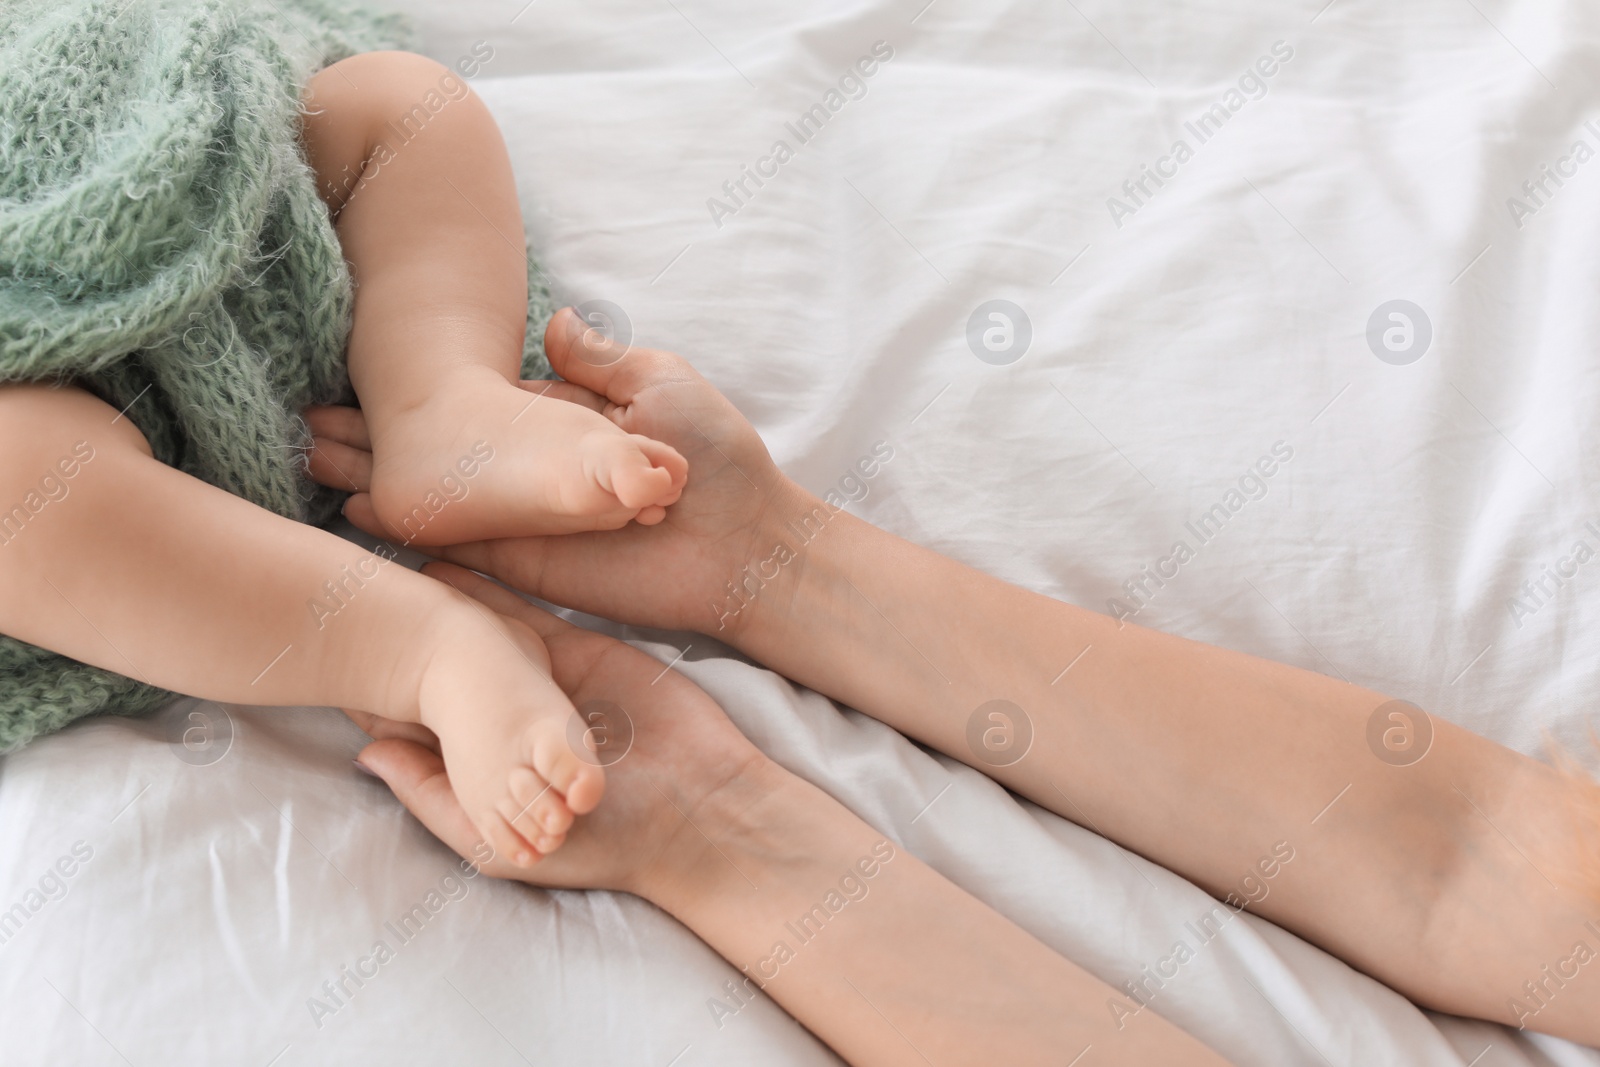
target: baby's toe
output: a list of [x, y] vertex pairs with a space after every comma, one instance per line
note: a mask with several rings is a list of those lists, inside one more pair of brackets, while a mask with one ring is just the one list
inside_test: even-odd
[[657, 503], [668, 504], [676, 500], [687, 481], [688, 469], [688, 462], [677, 450], [662, 442], [640, 435], [631, 435], [633, 439], [653, 466], [668, 473], [670, 480], [670, 499], [660, 499]]
[[520, 867], [532, 867], [541, 857], [537, 850], [514, 829], [512, 823], [502, 812], [491, 809], [473, 822], [495, 854]]
[[564, 731], [548, 731], [534, 743], [533, 767], [562, 795], [566, 807], [572, 814], [583, 814], [597, 807], [604, 790], [604, 774], [594, 753], [585, 748], [582, 754], [577, 752]]
[[513, 827], [528, 840], [537, 845], [538, 837], [563, 834], [570, 828], [573, 817], [559, 793], [542, 777], [529, 768], [519, 766], [511, 775], [511, 798], [514, 809]]
[[612, 446], [606, 459], [607, 468], [601, 471], [602, 483], [623, 506], [632, 509], [642, 508], [658, 501], [672, 490], [672, 476], [667, 470], [653, 465], [645, 454], [635, 446], [631, 439], [620, 439], [617, 445]]
[[584, 814], [593, 810], [599, 805], [605, 789], [605, 778], [603, 770], [598, 766], [580, 761], [576, 772], [564, 792], [567, 807], [576, 814]]
[[592, 436], [587, 444], [590, 468], [602, 488], [626, 507], [636, 510], [649, 505], [668, 505], [677, 499], [687, 481], [688, 462], [670, 446], [638, 434]]

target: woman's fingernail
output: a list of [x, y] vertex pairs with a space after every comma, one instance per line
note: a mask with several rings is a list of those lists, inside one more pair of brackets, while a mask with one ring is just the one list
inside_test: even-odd
[[354, 768], [363, 774], [381, 780], [381, 776], [369, 768], [358, 759], [353, 759], [352, 764]]

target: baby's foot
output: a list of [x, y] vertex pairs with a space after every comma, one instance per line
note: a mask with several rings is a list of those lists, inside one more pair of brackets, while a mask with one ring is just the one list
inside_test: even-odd
[[631, 521], [658, 523], [683, 491], [688, 464], [675, 449], [646, 437], [628, 434], [593, 409], [524, 390], [495, 374], [474, 368], [450, 371], [434, 395], [410, 411], [373, 422], [372, 502], [379, 518], [397, 539], [407, 544], [432, 545], [484, 539], [619, 528]]
[[587, 752], [582, 725], [566, 695], [552, 682], [549, 656], [542, 641], [530, 628], [480, 608], [484, 624], [459, 627], [446, 636], [424, 667], [418, 694], [420, 720], [437, 734], [452, 788], [474, 825], [496, 853], [525, 868], [561, 846], [575, 816], [595, 809], [606, 784], [598, 759]]

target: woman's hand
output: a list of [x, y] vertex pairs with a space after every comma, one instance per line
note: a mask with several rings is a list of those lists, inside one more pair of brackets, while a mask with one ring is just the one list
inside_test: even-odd
[[[626, 708], [634, 729], [631, 747], [608, 768], [608, 791], [600, 809], [579, 818], [563, 847], [528, 871], [484, 854], [425, 731], [353, 715], [382, 738], [359, 757], [429, 829], [488, 873], [544, 886], [614, 888], [644, 896], [682, 922], [734, 966], [745, 991], [759, 988], [853, 1065], [879, 1067], [924, 1062], [919, 1049], [939, 1049], [940, 1063], [1062, 1064], [1063, 1052], [1094, 1046], [1097, 1064], [1226, 1066], [1220, 1058], [1151, 1011], [1123, 1026], [1102, 1007], [1115, 992], [917, 860], [825, 794], [763, 758], [702, 691], [629, 646], [561, 622], [486, 580], [454, 567], [434, 564], [428, 572], [537, 631], [549, 647], [556, 679], [581, 710], [603, 700]], [[829, 932], [795, 938], [790, 923], [816, 923], [822, 914]], [[623, 739], [614, 713], [599, 758]]]
[[660, 902], [664, 893], [691, 879], [706, 846], [696, 826], [712, 828], [720, 817], [713, 798], [751, 788], [764, 792], [776, 768], [744, 737], [709, 696], [682, 676], [665, 670], [654, 659], [612, 638], [574, 627], [471, 572], [450, 565], [430, 564], [424, 572], [479, 600], [491, 610], [529, 626], [543, 638], [551, 656], [555, 681], [571, 698], [599, 746], [594, 758], [606, 765], [609, 787], [601, 807], [577, 820], [562, 847], [529, 870], [488, 852], [452, 790], [436, 740], [426, 728], [352, 712], [351, 717], [377, 739], [359, 757], [436, 836], [493, 875], [550, 887], [619, 889]]
[[[546, 329], [545, 344], [552, 366], [566, 381], [522, 383], [545, 402], [574, 402], [595, 408], [628, 433], [637, 433], [671, 445], [689, 460], [689, 481], [681, 497], [658, 526], [631, 525], [616, 531], [482, 541], [431, 550], [443, 559], [487, 573], [543, 599], [627, 623], [716, 632], [721, 624], [745, 621], [721, 617], [729, 585], [745, 567], [769, 556], [776, 538], [770, 533], [815, 505], [779, 471], [749, 421], [679, 356], [660, 351], [619, 345], [586, 326], [571, 308], [559, 311]], [[305, 413], [316, 439], [309, 470], [318, 482], [355, 493], [345, 508], [350, 522], [370, 533], [385, 537], [368, 495], [371, 467], [370, 442], [361, 412], [353, 408], [323, 407]]]

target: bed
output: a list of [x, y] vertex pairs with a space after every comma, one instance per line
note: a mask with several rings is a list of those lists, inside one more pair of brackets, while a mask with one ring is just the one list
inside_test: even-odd
[[[501, 121], [516, 165], [530, 234], [569, 302], [587, 302], [638, 341], [683, 352], [750, 417], [792, 477], [896, 533], [1046, 595], [1377, 688], [1532, 755], [1555, 743], [1588, 754], [1600, 619], [1600, 359], [1600, 114], [1590, 104], [1600, 63], [1600, 9], [1582, 2], [1157, 0], [982, 3], [972, 0], [783, 4], [760, 0], [462, 0], [409, 3], [431, 56], [477, 60], [473, 84]], [[446, 881], [454, 858], [350, 761], [366, 739], [335, 710], [226, 707], [185, 699], [152, 718], [88, 721], [0, 761], [0, 929], [0, 1062], [94, 1064], [831, 1064], [834, 1054], [765, 999], [730, 1017], [709, 1006], [735, 971], [664, 914], [634, 897]], [[1184, 880], [696, 634], [643, 631], [587, 620], [644, 648], [706, 688], [759, 746], [1038, 937], [1116, 986], [1167, 954], [1210, 899]], [[1600, 1065], [1600, 1053], [1557, 1040], [1430, 1013], [1296, 937], [1247, 913], [1162, 987], [1151, 1006], [1242, 1065]], [[433, 892], [376, 975], [334, 997], [345, 968]]]

